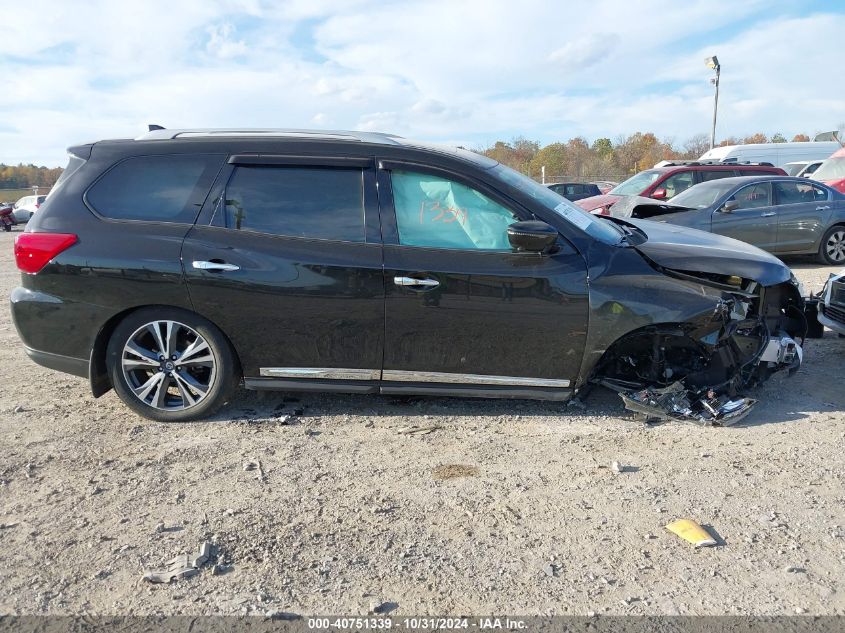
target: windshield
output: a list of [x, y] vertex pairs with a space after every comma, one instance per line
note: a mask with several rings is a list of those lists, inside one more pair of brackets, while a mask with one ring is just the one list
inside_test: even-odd
[[699, 184], [675, 196], [671, 201], [671, 205], [677, 205], [693, 209], [699, 209], [708, 207], [714, 203], [735, 186], [733, 183], [725, 183], [722, 179]]
[[807, 163], [789, 163], [785, 165], [784, 164], [783, 168], [789, 176], [796, 176], [803, 168], [807, 166]]
[[611, 189], [608, 193], [616, 195], [640, 195], [653, 183], [661, 176], [663, 172], [655, 170], [648, 170], [639, 173]]
[[533, 198], [546, 209], [552, 211], [594, 238], [608, 244], [617, 244], [620, 240], [620, 232], [611, 222], [599, 218], [586, 212], [565, 198], [530, 178], [504, 165], [499, 164], [489, 170], [508, 184]]
[[845, 157], [832, 157], [825, 160], [817, 170], [813, 174], [813, 178], [820, 181], [833, 180], [837, 180], [845, 178]]

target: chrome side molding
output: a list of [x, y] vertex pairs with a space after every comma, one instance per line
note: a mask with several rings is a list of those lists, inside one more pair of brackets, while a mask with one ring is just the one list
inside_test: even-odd
[[570, 381], [565, 379], [552, 379], [525, 377], [467, 374], [442, 372], [406, 371], [385, 369], [382, 373], [382, 380], [386, 381], [409, 382], [422, 382], [489, 385], [524, 386], [560, 388], [566, 388], [570, 386]]
[[318, 379], [345, 380], [379, 380], [381, 374], [381, 370], [367, 369], [327, 368], [293, 368], [285, 367], [283, 368], [260, 368], [260, 375], [266, 377], [289, 378]]
[[283, 378], [374, 381], [379, 380], [390, 382], [409, 382], [478, 385], [490, 385], [557, 388], [570, 388], [570, 380], [512, 376], [489, 375], [418, 371], [332, 368], [260, 367], [260, 376], [265, 377]]

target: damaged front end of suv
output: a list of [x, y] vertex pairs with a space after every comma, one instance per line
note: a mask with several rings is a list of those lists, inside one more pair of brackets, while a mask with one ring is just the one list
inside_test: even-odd
[[[720, 252], [711, 245], [679, 244], [676, 234], [670, 247], [656, 239], [636, 246], [645, 270], [628, 257], [621, 257], [591, 279], [591, 329], [599, 331], [590, 348], [598, 359], [590, 369], [588, 383], [603, 385], [618, 392], [627, 408], [651, 418], [686, 420], [705, 425], [731, 425], [745, 417], [757, 402], [744, 393], [778, 371], [796, 372], [802, 361], [802, 346], [807, 326], [799, 287], [788, 268], [775, 258], [749, 247], [752, 251], [737, 250], [733, 239], [731, 252]], [[695, 232], [686, 231], [685, 239], [695, 240]], [[664, 230], [649, 226], [648, 233]]]

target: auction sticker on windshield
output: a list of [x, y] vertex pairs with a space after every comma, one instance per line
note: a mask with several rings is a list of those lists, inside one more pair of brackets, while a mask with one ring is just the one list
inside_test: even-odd
[[585, 232], [594, 221], [593, 217], [577, 209], [573, 209], [568, 203], [560, 203], [554, 210], [570, 222]]

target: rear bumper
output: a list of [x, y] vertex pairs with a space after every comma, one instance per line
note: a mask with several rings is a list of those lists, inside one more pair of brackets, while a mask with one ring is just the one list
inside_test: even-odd
[[87, 377], [89, 360], [96, 335], [106, 318], [102, 308], [89, 304], [67, 301], [47, 293], [23, 287], [13, 288], [10, 298], [12, 318], [20, 338], [28, 355], [37, 363], [50, 368], [80, 376]]
[[38, 364], [51, 369], [85, 378], [89, 378], [89, 360], [76, 358], [40, 351], [25, 346], [26, 353], [32, 360]]

